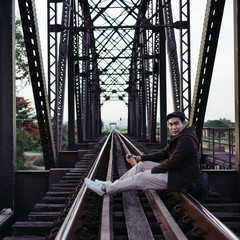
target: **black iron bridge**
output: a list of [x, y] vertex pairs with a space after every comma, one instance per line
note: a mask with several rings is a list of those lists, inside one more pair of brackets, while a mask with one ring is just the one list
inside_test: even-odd
[[[102, 213], [102, 201], [85, 189], [82, 179], [88, 174], [93, 174], [92, 178], [99, 176], [107, 177], [106, 170], [109, 162], [102, 162], [96, 172], [92, 172], [92, 165], [99, 148], [97, 143], [103, 138], [102, 129], [101, 106], [108, 101], [122, 101], [128, 108], [128, 122], [127, 137], [138, 144], [143, 143], [139, 148], [144, 152], [165, 147], [168, 136], [166, 116], [169, 111], [167, 101], [167, 82], [171, 84], [172, 107], [174, 111], [184, 111], [190, 126], [195, 126], [201, 143], [202, 169], [208, 172], [212, 191], [211, 199], [202, 205], [194, 201], [191, 196], [177, 193], [161, 193], [157, 192], [137, 193], [144, 213], [149, 234], [157, 239], [175, 239], [168, 236], [180, 236], [191, 239], [232, 239], [239, 235], [239, 165], [240, 145], [239, 141], [240, 93], [239, 54], [240, 36], [239, 1], [233, 0], [234, 46], [235, 127], [234, 134], [223, 134], [229, 137], [228, 141], [221, 139], [223, 135], [205, 134], [203, 127], [218, 45], [225, 5], [225, 0], [206, 0], [206, 7], [197, 69], [194, 80], [191, 73], [190, 0], [178, 0], [179, 16], [173, 16], [172, 1], [168, 0], [109, 0], [105, 1], [85, 0], [48, 0], [46, 5], [47, 19], [47, 59], [43, 59], [39, 33], [35, 2], [31, 0], [2, 0], [0, 4], [0, 133], [0, 230], [1, 236], [8, 235], [7, 239], [24, 236], [39, 236], [33, 239], [59, 238], [58, 234], [73, 234], [81, 239], [96, 239], [101, 233], [100, 226], [106, 227], [103, 233], [120, 234], [115, 239], [125, 239], [128, 235], [134, 236], [134, 227], [120, 209], [129, 207], [126, 203], [135, 196], [115, 196], [114, 201], [113, 214]], [[16, 165], [16, 154], [18, 147], [16, 140], [15, 49], [15, 9], [18, 3], [27, 61], [34, 100], [44, 159], [45, 171], [18, 171]], [[60, 228], [65, 221], [71, 221], [68, 214], [82, 195], [84, 202], [76, 216], [77, 223], [67, 224], [68, 233]], [[68, 151], [62, 151], [62, 142], [64, 111], [66, 105], [68, 117]], [[224, 236], [208, 238], [210, 229], [202, 223], [211, 221], [202, 212], [209, 214], [215, 222], [211, 227]], [[224, 160], [217, 158], [218, 152], [223, 152], [223, 147], [228, 158]], [[195, 206], [193, 212], [202, 217], [196, 218], [188, 212], [191, 204]], [[118, 169], [114, 168], [111, 177], [118, 176]], [[160, 119], [160, 133], [157, 132], [157, 119]], [[104, 197], [107, 207], [112, 200]], [[179, 43], [175, 37], [175, 32], [179, 33]], [[167, 216], [160, 212], [166, 207]], [[47, 69], [44, 69], [43, 61], [47, 61]], [[176, 231], [172, 229], [176, 222], [178, 226]], [[111, 223], [107, 226], [103, 225], [107, 220]], [[169, 213], [173, 222], [168, 222]], [[192, 97], [192, 83], [195, 83]], [[102, 239], [112, 239], [111, 235]], [[102, 221], [99, 216], [106, 216]], [[199, 4], [196, 0], [192, 4]], [[170, 76], [166, 77], [169, 70]]]

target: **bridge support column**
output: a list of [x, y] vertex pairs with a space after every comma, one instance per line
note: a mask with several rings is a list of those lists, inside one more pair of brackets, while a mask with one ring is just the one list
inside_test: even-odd
[[13, 208], [13, 197], [14, 179], [16, 156], [16, 106], [14, 69], [15, 51], [14, 52], [15, 44], [15, 0], [1, 0], [0, 3], [0, 51], [0, 117], [0, 197], [0, 210], [4, 208]]
[[240, 62], [240, 49], [239, 51], [240, 45], [240, 4], [238, 0], [234, 0], [234, 68], [235, 88], [235, 140], [236, 148], [235, 146], [236, 156], [236, 166], [239, 168], [240, 145], [240, 138], [239, 140], [240, 134], [240, 70], [239, 66]]

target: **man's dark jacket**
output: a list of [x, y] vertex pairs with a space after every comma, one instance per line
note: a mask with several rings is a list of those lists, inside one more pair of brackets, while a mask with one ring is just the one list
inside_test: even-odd
[[194, 179], [199, 177], [201, 172], [200, 167], [199, 158], [198, 143], [198, 139], [196, 133], [195, 127], [189, 127], [182, 130], [182, 131], [179, 135], [171, 137], [166, 147], [163, 149], [157, 152], [141, 156], [142, 161], [151, 161], [160, 162], [160, 165], [155, 167], [150, 171], [153, 173], [163, 173], [168, 171], [168, 190], [180, 190], [185, 188], [186, 179]]

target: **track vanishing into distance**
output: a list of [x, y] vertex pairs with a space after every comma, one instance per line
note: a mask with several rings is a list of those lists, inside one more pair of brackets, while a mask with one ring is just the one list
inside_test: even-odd
[[96, 143], [90, 154], [86, 154], [68, 173], [66, 173], [59, 183], [51, 185], [48, 191], [39, 203], [35, 204], [33, 209], [28, 216], [28, 220], [23, 222], [18, 221], [13, 224], [11, 236], [6, 236], [3, 240], [24, 239], [41, 239], [72, 240], [99, 239], [104, 240], [113, 239], [117, 240], [138, 239], [136, 240], [165, 239], [169, 240], [176, 239], [189, 239], [194, 240], [207, 239], [239, 239], [240, 233], [240, 204], [231, 202], [217, 197], [210, 196], [208, 200], [201, 204], [186, 193], [150, 190], [144, 191], [134, 191], [121, 193], [114, 195], [106, 195], [101, 197], [87, 189], [83, 178], [88, 177], [92, 179], [107, 180], [113, 181], [118, 178], [128, 170], [131, 166], [125, 159], [126, 153], [132, 153], [138, 156], [143, 150], [147, 153], [143, 145], [133, 146], [138, 144], [136, 140], [131, 140], [134, 144], [130, 142], [127, 138], [117, 132], [114, 131], [108, 135], [102, 138]]

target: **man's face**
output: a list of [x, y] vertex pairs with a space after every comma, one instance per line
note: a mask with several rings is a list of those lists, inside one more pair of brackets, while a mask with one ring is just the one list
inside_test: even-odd
[[173, 136], [177, 136], [185, 127], [186, 126], [186, 122], [184, 120], [183, 123], [179, 117], [173, 117], [169, 119], [168, 122], [168, 126], [170, 131]]

